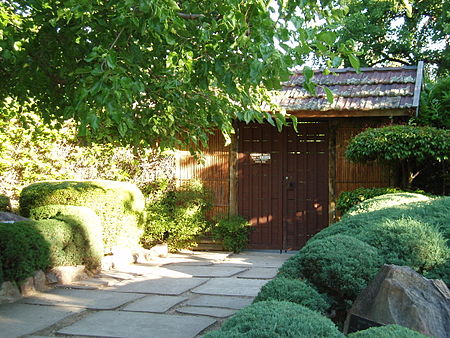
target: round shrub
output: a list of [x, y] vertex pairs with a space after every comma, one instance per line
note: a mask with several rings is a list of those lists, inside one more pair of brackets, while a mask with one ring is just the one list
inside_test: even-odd
[[142, 232], [139, 228], [143, 226], [145, 202], [144, 197], [138, 188], [133, 184], [123, 182], [107, 181], [97, 180], [99, 181], [56, 181], [35, 183], [23, 189], [20, 196], [20, 213], [28, 218], [32, 209], [47, 205], [67, 205], [82, 206], [90, 208], [101, 218], [105, 251], [109, 252], [117, 247], [133, 247], [137, 246]]
[[[59, 254], [57, 256], [66, 258], [57, 259], [58, 263], [55, 260], [55, 265], [64, 265], [66, 264], [58, 264], [65, 260], [69, 265], [84, 264], [90, 269], [95, 269], [101, 266], [101, 262], [104, 250], [103, 245], [101, 220], [91, 209], [84, 207], [61, 205], [47, 205], [41, 207], [35, 208], [30, 211], [30, 217], [37, 220], [41, 220], [52, 219], [61, 221], [67, 224], [62, 226], [66, 231], [65, 239], [57, 242], [52, 245]], [[53, 229], [46, 226], [41, 230], [47, 239], [55, 232], [59, 231], [59, 226]], [[74, 254], [68, 254], [71, 250], [76, 250], [80, 253]], [[78, 257], [75, 261], [67, 257]]]
[[36, 270], [44, 270], [50, 266], [50, 256], [49, 243], [36, 228], [36, 222], [32, 221], [23, 221], [10, 224], [8, 223], [0, 223], [0, 259], [3, 271], [3, 278], [7, 281], [21, 281], [33, 275]]
[[419, 219], [419, 221], [411, 217], [406, 217], [398, 219], [384, 219], [380, 220], [360, 229], [361, 230], [353, 236], [376, 248], [386, 264], [406, 265], [421, 273], [446, 262], [450, 257], [450, 250], [444, 237], [436, 228]]
[[377, 273], [383, 262], [376, 248], [365, 243], [353, 237], [342, 235], [335, 235], [323, 239], [310, 241], [300, 252], [300, 268], [303, 275], [321, 290], [326, 291], [342, 299], [355, 299], [360, 292]]
[[213, 226], [211, 230], [213, 237], [217, 240], [222, 241], [224, 249], [238, 253], [242, 251], [246, 246], [248, 242], [248, 234], [251, 229], [250, 226], [251, 225], [247, 220], [240, 216], [236, 215], [232, 215], [219, 219], [217, 223]]
[[402, 326], [394, 324], [384, 326], [376, 327], [372, 327], [368, 329], [352, 333], [348, 335], [348, 337], [355, 338], [370, 338], [374, 337], [393, 338], [422, 338], [429, 337], [418, 332]]
[[401, 191], [400, 189], [387, 187], [385, 188], [365, 188], [361, 187], [351, 191], [345, 191], [340, 194], [336, 202], [336, 209], [343, 214], [344, 214], [353, 207], [364, 201], [372, 198], [381, 195], [399, 192]]
[[253, 304], [241, 310], [224, 322], [220, 330], [207, 333], [204, 337], [212, 338], [223, 337], [295, 337], [345, 337], [336, 327], [332, 321], [317, 312], [300, 305], [291, 302], [269, 301], [261, 301]]
[[288, 301], [302, 305], [310, 309], [322, 313], [324, 313], [331, 307], [325, 296], [321, 295], [314, 287], [304, 281], [297, 279], [291, 279], [279, 277], [270, 281], [262, 287], [259, 293], [254, 300], [254, 303], [269, 300]]
[[283, 277], [293, 279], [297, 279], [302, 277], [300, 270], [300, 262], [299, 264], [300, 257], [298, 253], [297, 253], [284, 262], [282, 266], [278, 269], [277, 277]]
[[410, 203], [427, 201], [431, 199], [430, 197], [420, 194], [402, 192], [404, 193], [392, 193], [374, 197], [358, 204], [351, 208], [346, 215], [347, 216], [354, 215], [362, 213], [375, 211], [386, 208], [390, 208], [390, 207], [406, 205]]

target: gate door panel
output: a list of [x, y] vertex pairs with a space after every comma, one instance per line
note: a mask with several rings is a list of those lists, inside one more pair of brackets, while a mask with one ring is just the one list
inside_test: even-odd
[[280, 183], [282, 178], [281, 167], [281, 134], [277, 132], [277, 129], [267, 124], [242, 124], [240, 129], [238, 170], [239, 182], [238, 194], [239, 204], [239, 214], [250, 220], [254, 229], [250, 234], [250, 248], [259, 249], [279, 249], [282, 245], [282, 187]]
[[266, 124], [241, 124], [239, 131], [238, 194], [239, 203], [239, 214], [250, 220], [254, 229], [251, 233], [249, 248], [260, 249], [273, 249], [296, 250], [303, 246], [307, 240], [328, 224], [328, 124], [324, 122], [306, 122], [298, 124], [298, 132], [286, 126], [280, 134], [276, 128]]
[[284, 134], [286, 139], [283, 168], [284, 176], [283, 217], [284, 223], [283, 250], [297, 249], [305, 245], [308, 240], [328, 224], [328, 151], [327, 122], [311, 122], [298, 124], [298, 134], [291, 128], [286, 128]]

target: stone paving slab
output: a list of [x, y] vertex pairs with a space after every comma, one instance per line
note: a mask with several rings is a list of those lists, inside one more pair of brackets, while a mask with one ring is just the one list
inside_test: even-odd
[[57, 333], [61, 334], [82, 336], [119, 337], [146, 338], [151, 337], [166, 338], [185, 338], [194, 337], [215, 322], [215, 320], [204, 316], [172, 315], [159, 314], [116, 311], [102, 311], [90, 315], [71, 325], [57, 331]]
[[11, 304], [0, 304], [0, 337], [17, 337], [35, 332], [43, 329], [54, 324], [68, 316], [84, 310], [80, 308], [64, 307], [56, 307], [32, 305], [26, 304], [15, 303]]
[[184, 306], [186, 307], [181, 307], [176, 310], [177, 312], [187, 314], [197, 315], [201, 315], [219, 318], [226, 318], [234, 314], [237, 310], [227, 309], [222, 308], [204, 307], [196, 307]]
[[226, 267], [218, 265], [206, 266], [196, 266], [174, 265], [169, 265], [168, 269], [190, 275], [194, 277], [204, 277], [208, 278], [223, 277], [230, 277], [239, 273], [246, 271], [246, 268], [232, 267]]
[[21, 303], [32, 304], [45, 305], [62, 306], [81, 307], [96, 310], [101, 310], [114, 309], [128, 302], [142, 298], [141, 294], [122, 293], [99, 290], [60, 289], [55, 289], [45, 293], [41, 293], [25, 298], [20, 301]]
[[249, 296], [254, 297], [258, 294], [260, 289], [263, 285], [267, 283], [267, 280], [249, 279], [227, 278], [215, 278], [210, 280], [204, 284], [192, 290], [192, 292], [200, 294], [220, 295], [233, 296]]
[[122, 286], [118, 286], [110, 289], [119, 292], [145, 293], [146, 294], [174, 295], [179, 295], [206, 282], [208, 279], [196, 278], [159, 278], [157, 279], [151, 279], [139, 281], [127, 284]]
[[125, 311], [142, 312], [163, 313], [167, 311], [174, 306], [188, 299], [187, 297], [175, 296], [169, 296], [154, 295], [150, 296], [147, 296], [132, 303], [126, 306], [121, 310]]
[[231, 255], [225, 259], [222, 263], [225, 264], [250, 265], [253, 267], [267, 267], [278, 268], [288, 259], [293, 256], [290, 254], [282, 254], [276, 253], [258, 252], [247, 251], [239, 254], [235, 254]]
[[242, 273], [237, 276], [238, 278], [259, 279], [271, 279], [275, 277], [278, 271], [278, 268], [268, 268], [254, 267]]
[[222, 308], [237, 309], [241, 309], [251, 304], [254, 298], [249, 298], [226, 296], [202, 295], [199, 296], [190, 300], [185, 304], [191, 306], [209, 307]]

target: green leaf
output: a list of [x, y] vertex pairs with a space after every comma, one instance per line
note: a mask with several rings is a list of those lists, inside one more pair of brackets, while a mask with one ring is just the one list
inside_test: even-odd
[[304, 66], [303, 70], [303, 74], [305, 78], [305, 81], [308, 82], [310, 81], [314, 74], [313, 70], [308, 66]]
[[333, 103], [333, 96], [334, 96], [332, 91], [327, 87], [326, 86], [322, 86], [322, 87], [326, 94], [327, 99], [330, 104]]
[[353, 68], [355, 68], [357, 72], [359, 71], [360, 67], [360, 62], [358, 58], [353, 54], [349, 54], [348, 57], [349, 60]]

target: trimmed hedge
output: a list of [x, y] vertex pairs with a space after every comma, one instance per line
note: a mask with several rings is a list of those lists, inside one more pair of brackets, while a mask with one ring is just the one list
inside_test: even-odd
[[277, 277], [283, 277], [293, 279], [301, 278], [303, 277], [300, 270], [300, 262], [299, 264], [300, 257], [298, 253], [297, 253], [284, 262], [282, 266], [278, 269]]
[[145, 203], [144, 198], [140, 190], [133, 184], [123, 182], [107, 181], [56, 181], [35, 183], [23, 189], [20, 198], [20, 211], [23, 216], [29, 217], [32, 209], [48, 205], [65, 205], [84, 206], [90, 208], [101, 218], [103, 229], [103, 239], [106, 252], [116, 247], [130, 247], [137, 246], [141, 232], [140, 228], [143, 224]]
[[51, 265], [50, 256], [50, 247], [49, 243], [36, 227], [37, 222], [31, 221], [11, 223], [0, 223], [0, 259], [3, 271], [3, 279], [7, 281], [21, 281], [33, 275], [36, 270], [44, 270]]
[[[84, 264], [90, 269], [96, 269], [100, 267], [104, 251], [102, 237], [102, 231], [101, 220], [91, 209], [84, 207], [61, 205], [47, 205], [30, 210], [30, 217], [37, 220], [52, 219], [64, 222], [69, 226], [62, 226], [64, 234], [64, 239], [52, 244], [55, 248], [55, 255], [51, 255], [60, 257], [54, 263], [54, 265], [67, 265], [72, 260], [73, 264]], [[52, 233], [62, 230], [58, 227], [54, 229], [50, 228], [46, 228], [45, 233], [49, 239]], [[63, 235], [56, 233], [57, 238]], [[78, 257], [75, 259], [71, 259], [70, 257]], [[59, 252], [58, 256], [56, 252]]]
[[368, 226], [360, 229], [360, 231], [354, 234], [354, 237], [377, 248], [379, 253], [383, 257], [385, 264], [406, 265], [419, 272], [422, 273], [446, 262], [450, 257], [450, 250], [444, 237], [435, 227], [430, 226], [426, 222], [409, 217], [394, 220], [388, 219], [383, 219]]
[[370, 199], [377, 196], [393, 193], [402, 192], [400, 189], [387, 187], [383, 188], [365, 188], [361, 187], [351, 191], [345, 191], [341, 193], [336, 201], [336, 209], [343, 214], [347, 213], [351, 208], [366, 200]]
[[260, 291], [254, 300], [254, 303], [262, 301], [272, 300], [293, 302], [304, 306], [310, 309], [322, 313], [324, 313], [331, 307], [326, 297], [322, 295], [312, 286], [304, 281], [297, 279], [291, 279], [279, 277], [270, 281], [262, 287]]
[[317, 312], [295, 303], [275, 301], [261, 301], [253, 304], [239, 311], [233, 316], [225, 321], [220, 330], [208, 332], [204, 337], [212, 338], [239, 337], [259, 337], [263, 338], [282, 337], [345, 337], [336, 327], [334, 323], [329, 319], [321, 315]]
[[353, 237], [341, 235], [335, 235], [319, 240], [309, 241], [306, 246], [301, 249], [299, 253], [300, 257], [299, 261], [302, 274], [317, 287], [320, 291], [324, 291], [333, 296], [337, 296], [340, 300], [354, 300], [360, 292], [376, 274], [383, 263], [383, 261], [377, 249]]
[[375, 327], [360, 331], [349, 334], [348, 337], [355, 338], [370, 338], [374, 337], [393, 338], [424, 338], [429, 337], [418, 332], [402, 326], [394, 324], [390, 324], [385, 326]]
[[375, 211], [396, 206], [406, 206], [410, 203], [419, 202], [423, 202], [431, 200], [431, 198], [422, 194], [410, 193], [402, 192], [404, 193], [392, 193], [386, 194], [372, 198], [360, 203], [349, 209], [347, 213], [344, 217], [348, 216], [352, 216], [357, 214]]

